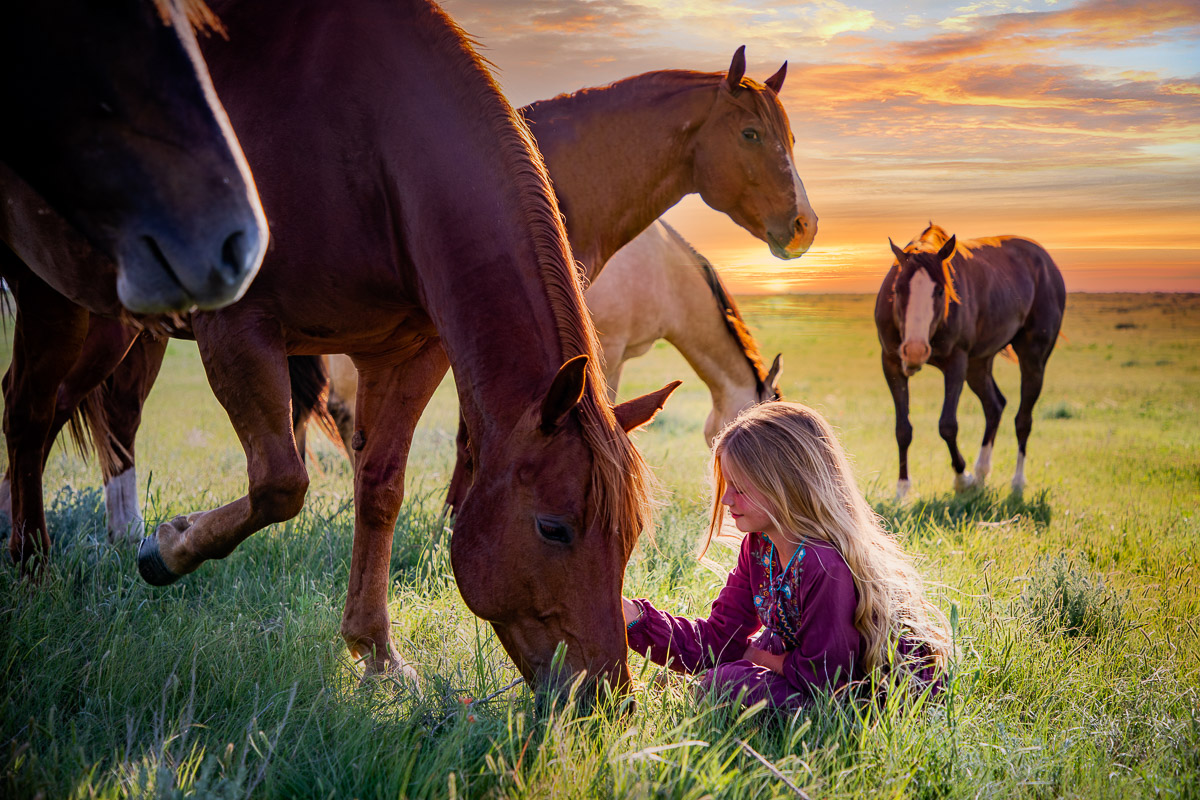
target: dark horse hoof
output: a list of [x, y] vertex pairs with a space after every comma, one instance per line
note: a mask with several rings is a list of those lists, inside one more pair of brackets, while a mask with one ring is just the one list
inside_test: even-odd
[[139, 546], [137, 559], [139, 572], [142, 578], [148, 583], [155, 586], [166, 586], [178, 580], [180, 576], [174, 573], [167, 567], [162, 559], [159, 549], [156, 534], [148, 537], [143, 538]]

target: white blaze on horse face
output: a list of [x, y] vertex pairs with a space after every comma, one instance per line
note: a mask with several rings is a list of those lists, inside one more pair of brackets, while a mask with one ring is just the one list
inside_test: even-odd
[[137, 488], [136, 471], [134, 467], [130, 468], [105, 483], [105, 500], [108, 535], [111, 542], [139, 541], [145, 533], [145, 526], [137, 501]]
[[795, 231], [792, 239], [786, 245], [787, 254], [792, 257], [797, 257], [805, 253], [811, 246], [815, 238], [817, 226], [817, 217], [810, 203], [794, 161], [794, 154], [786, 153], [786, 161], [790, 167], [797, 218], [805, 223], [802, 227], [798, 227]]
[[917, 271], [909, 283], [909, 295], [904, 317], [905, 321], [904, 338], [900, 348], [900, 356], [906, 366], [920, 366], [930, 357], [929, 335], [935, 312], [933, 298], [935, 283], [923, 269]]

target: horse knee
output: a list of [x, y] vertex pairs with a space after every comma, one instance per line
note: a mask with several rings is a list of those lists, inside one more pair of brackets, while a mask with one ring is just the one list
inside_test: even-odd
[[895, 434], [898, 445], [902, 448], [908, 448], [911, 444], [913, 437], [913, 429], [911, 424], [907, 420], [896, 424]]
[[252, 506], [258, 514], [266, 520], [268, 524], [285, 521], [294, 517], [299, 513], [303, 505], [309, 483], [309, 479], [304, 471], [300, 470], [297, 474], [275, 476], [267, 483], [251, 489], [250, 496]]
[[952, 442], [956, 440], [958, 432], [958, 428], [957, 421], [941, 421], [939, 424], [939, 434], [946, 442]]

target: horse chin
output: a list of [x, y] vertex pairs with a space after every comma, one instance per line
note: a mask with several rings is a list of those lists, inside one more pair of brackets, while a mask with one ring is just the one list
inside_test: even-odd
[[912, 363], [904, 362], [902, 365], [902, 370], [905, 376], [909, 377], [915, 374], [921, 370], [923, 363]]
[[781, 244], [779, 240], [772, 234], [768, 234], [767, 240], [771, 253], [777, 258], [783, 260], [790, 260], [799, 258], [805, 254], [809, 249], [809, 245], [803, 243], [797, 247], [791, 247], [791, 241], [787, 245]]

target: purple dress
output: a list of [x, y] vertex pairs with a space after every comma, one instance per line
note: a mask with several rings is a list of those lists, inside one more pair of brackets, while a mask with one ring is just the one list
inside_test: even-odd
[[[695, 673], [707, 670], [703, 686], [735, 694], [744, 686], [746, 705], [763, 700], [778, 708], [797, 708], [817, 690], [834, 690], [862, 677], [859, 669], [865, 642], [853, 624], [858, 598], [851, 571], [838, 550], [831, 543], [809, 540], [798, 549], [789, 564], [780, 564], [774, 547], [763, 533], [750, 533], [744, 538], [736, 565], [715, 602], [708, 619], [688, 620], [661, 612], [645, 600], [637, 600], [644, 613], [628, 632], [629, 646], [651, 660], [681, 672]], [[748, 644], [776, 655], [786, 654], [782, 675], [742, 658]]]

